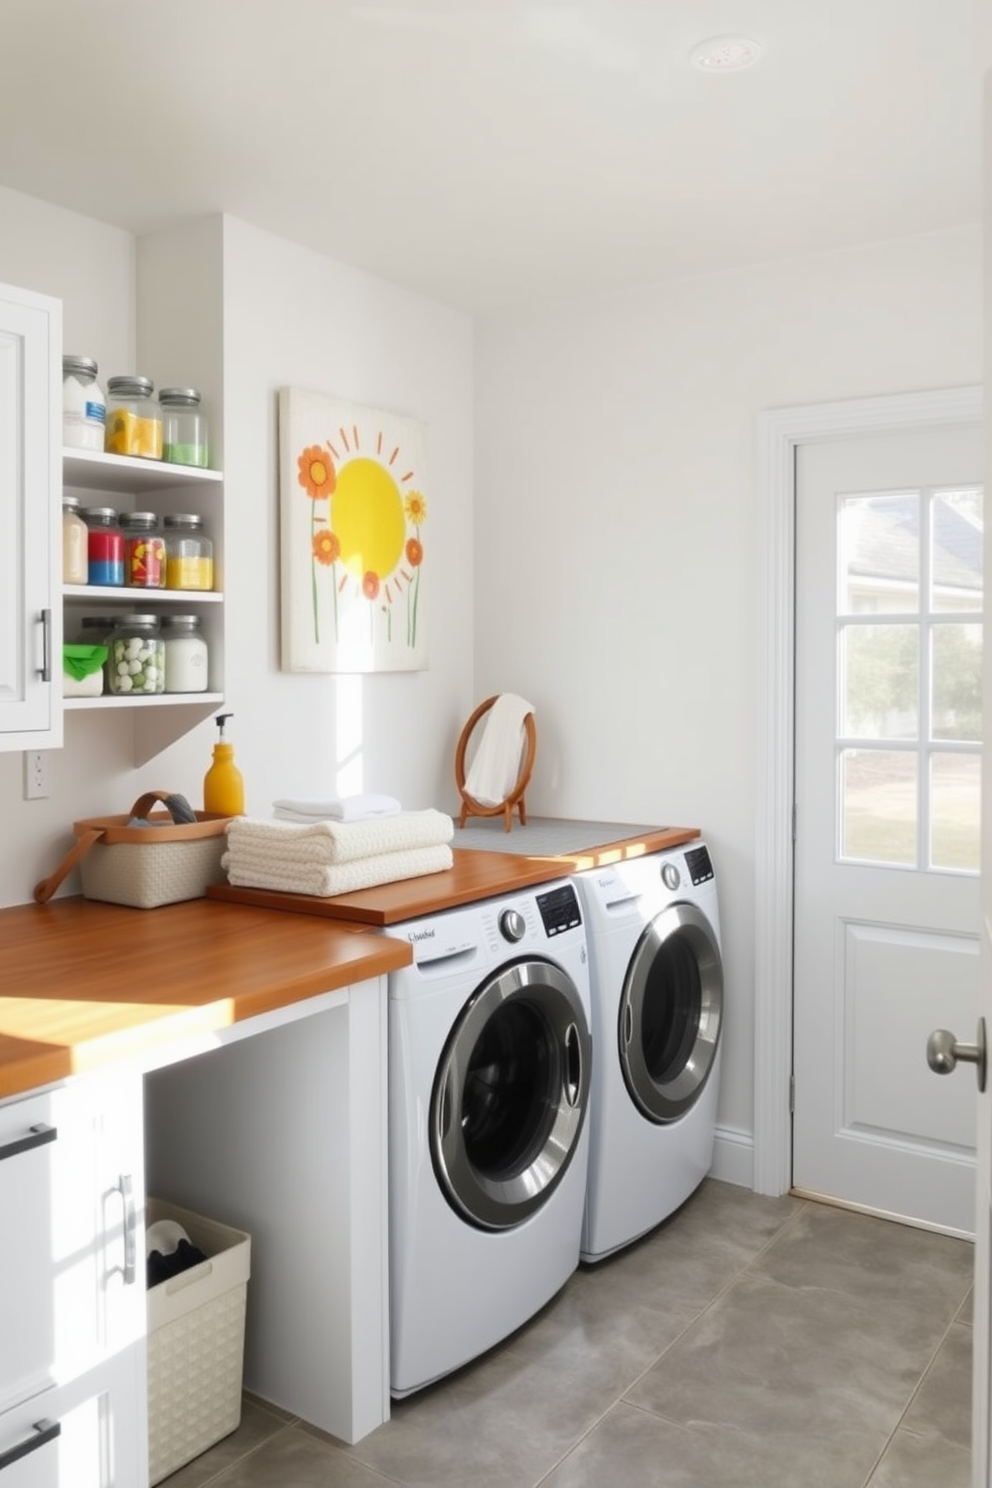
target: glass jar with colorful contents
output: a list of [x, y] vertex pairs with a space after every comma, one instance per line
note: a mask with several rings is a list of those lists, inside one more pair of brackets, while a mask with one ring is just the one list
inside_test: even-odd
[[151, 614], [129, 614], [122, 617], [110, 636], [107, 669], [110, 692], [120, 696], [160, 694], [164, 691], [165, 681], [164, 645], [157, 617]]
[[160, 389], [159, 396], [163, 419], [163, 458], [167, 462], [205, 468], [208, 464], [208, 444], [206, 416], [200, 407], [200, 393], [194, 388], [171, 387]]
[[154, 385], [151, 379], [139, 376], [110, 377], [107, 384], [105, 451], [113, 454], [162, 460], [162, 418], [160, 406], [153, 397]]
[[120, 522], [124, 537], [124, 561], [125, 585], [133, 587], [159, 589], [166, 588], [166, 549], [164, 536], [160, 530], [156, 514], [151, 512], [121, 513]]
[[213, 545], [203, 530], [202, 517], [193, 513], [167, 514], [164, 520], [166, 544], [166, 587], [171, 590], [209, 591], [213, 589]]
[[124, 540], [119, 524], [116, 509], [109, 507], [87, 507], [81, 512], [87, 527], [87, 584], [92, 585], [118, 587], [124, 584]]

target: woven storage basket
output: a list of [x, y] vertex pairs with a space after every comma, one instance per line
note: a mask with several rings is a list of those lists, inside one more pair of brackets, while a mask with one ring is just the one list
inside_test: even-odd
[[241, 1420], [247, 1282], [250, 1274], [250, 1235], [160, 1200], [147, 1199], [147, 1224], [171, 1218], [182, 1226], [193, 1243], [208, 1259], [147, 1291], [148, 1335], [147, 1339], [149, 1483], [155, 1485], [237, 1428]]
[[[154, 791], [140, 797], [129, 814], [80, 820], [72, 825], [77, 842], [52, 875], [34, 888], [34, 899], [45, 903], [70, 871], [79, 865], [83, 897], [144, 909], [204, 896], [208, 885], [226, 881], [220, 861], [226, 847], [225, 829], [231, 818], [197, 811], [195, 823], [176, 823], [169, 813], [151, 813], [153, 805], [172, 799], [168, 792]], [[150, 822], [149, 826], [128, 825], [138, 818]]]

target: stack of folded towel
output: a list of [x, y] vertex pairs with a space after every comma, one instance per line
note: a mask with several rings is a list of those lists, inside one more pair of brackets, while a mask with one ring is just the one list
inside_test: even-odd
[[[275, 803], [281, 815], [270, 819], [234, 818], [227, 827], [227, 850], [221, 860], [231, 885], [328, 897], [452, 868], [453, 818], [434, 809], [411, 811], [394, 810], [364, 811], [357, 819], [333, 818], [325, 810], [329, 804], [349, 809], [346, 802], [328, 803], [307, 802]], [[306, 806], [325, 808], [324, 815], [299, 809]]]

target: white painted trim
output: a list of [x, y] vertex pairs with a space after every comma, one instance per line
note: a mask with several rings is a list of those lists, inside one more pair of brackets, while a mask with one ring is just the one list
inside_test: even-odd
[[718, 1125], [715, 1132], [714, 1152], [709, 1177], [747, 1188], [753, 1189], [753, 1138], [750, 1132]]
[[759, 617], [756, 862], [754, 1114], [753, 1187], [757, 1194], [780, 1195], [791, 1186], [792, 1142], [789, 1091], [792, 1062], [793, 859], [792, 822], [794, 767], [794, 566], [795, 456], [797, 445], [857, 434], [924, 426], [980, 422], [983, 416], [982, 386], [893, 395], [773, 410], [758, 417], [758, 534]]

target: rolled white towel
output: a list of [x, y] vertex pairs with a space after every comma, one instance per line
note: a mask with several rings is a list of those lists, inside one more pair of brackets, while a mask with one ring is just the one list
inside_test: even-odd
[[448, 814], [429, 809], [351, 823], [325, 821], [303, 824], [270, 819], [236, 818], [227, 827], [228, 851], [238, 858], [243, 852], [273, 863], [285, 861], [326, 865], [355, 861], [385, 853], [450, 843], [454, 832], [454, 822]]
[[308, 823], [321, 820], [334, 820], [350, 822], [399, 814], [402, 809], [401, 802], [392, 796], [372, 793], [363, 793], [326, 800], [292, 799], [281, 798], [273, 803], [274, 817], [278, 819]]
[[445, 843], [432, 846], [385, 853], [350, 862], [328, 865], [247, 864], [236, 862], [232, 853], [224, 854], [221, 861], [233, 886], [274, 890], [318, 897], [330, 897], [384, 884], [448, 870], [453, 864], [452, 848]]

